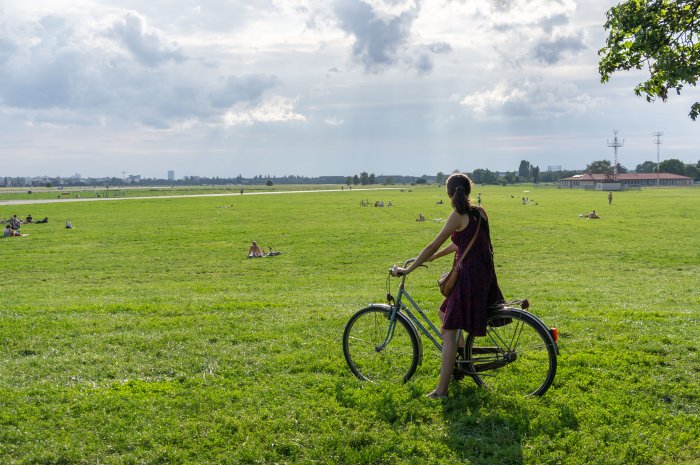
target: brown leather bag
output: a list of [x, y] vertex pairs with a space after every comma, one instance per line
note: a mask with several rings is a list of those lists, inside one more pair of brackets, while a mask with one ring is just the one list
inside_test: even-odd
[[482, 215], [481, 210], [476, 231], [470, 242], [458, 261], [449, 272], [443, 274], [438, 280], [438, 284], [442, 295], [448, 298], [455, 286], [459, 277], [460, 267], [461, 263], [468, 253], [473, 245], [479, 233], [483, 213]]

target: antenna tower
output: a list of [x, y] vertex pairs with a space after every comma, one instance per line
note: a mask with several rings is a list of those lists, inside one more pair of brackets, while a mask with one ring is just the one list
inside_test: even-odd
[[657, 132], [653, 134], [656, 138], [656, 142], [655, 143], [657, 146], [657, 164], [656, 168], [657, 178], [657, 186], [661, 185], [660, 184], [660, 168], [659, 170], [660, 162], [660, 147], [661, 143], [662, 143], [660, 139], [664, 132], [658, 131]]
[[624, 140], [619, 141], [617, 135], [619, 130], [613, 130], [614, 138], [612, 142], [608, 139], [607, 145], [614, 148], [614, 154], [613, 177], [613, 181], [617, 181], [618, 173], [618, 148], [624, 146]]

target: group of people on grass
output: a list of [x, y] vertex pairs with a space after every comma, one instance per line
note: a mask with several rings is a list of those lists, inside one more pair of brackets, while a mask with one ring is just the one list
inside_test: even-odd
[[[7, 223], [5, 228], [3, 231], [3, 237], [7, 237], [22, 236], [21, 229], [22, 224], [30, 223], [34, 223], [33, 216], [32, 218], [31, 214], [27, 216], [25, 220], [21, 220], [15, 213], [9, 220], [3, 220], [2, 223]], [[48, 218], [44, 218], [44, 220], [37, 221], [37, 223], [48, 222]]]
[[[31, 214], [28, 214], [24, 220], [20, 219], [15, 213], [9, 220], [0, 220], [0, 224], [6, 224], [6, 225], [3, 231], [2, 237], [9, 237], [24, 236], [28, 235], [21, 232], [21, 226], [24, 224], [44, 224], [49, 222], [48, 217], [44, 217], [43, 219], [35, 221]], [[67, 229], [73, 229], [73, 224], [69, 219], [64, 227]]]
[[[384, 201], [382, 200], [378, 200], [372, 205], [375, 207], [385, 207], [385, 205]], [[362, 207], [366, 207], [370, 206], [370, 204], [369, 200], [361, 200], [360, 205]], [[392, 207], [393, 205], [392, 201], [389, 201], [386, 205], [388, 207]]]

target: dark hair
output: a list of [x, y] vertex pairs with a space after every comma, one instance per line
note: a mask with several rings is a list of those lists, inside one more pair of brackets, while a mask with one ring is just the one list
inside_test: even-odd
[[471, 192], [471, 180], [466, 174], [460, 173], [453, 173], [447, 180], [446, 184], [448, 196], [451, 198], [452, 206], [458, 213], [463, 214], [467, 213], [471, 208], [469, 201], [469, 196]]

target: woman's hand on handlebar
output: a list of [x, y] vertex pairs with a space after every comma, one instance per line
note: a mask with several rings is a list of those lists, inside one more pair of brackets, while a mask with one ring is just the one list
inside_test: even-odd
[[391, 275], [395, 277], [399, 277], [408, 274], [406, 268], [400, 267], [396, 265], [394, 265], [390, 270]]

